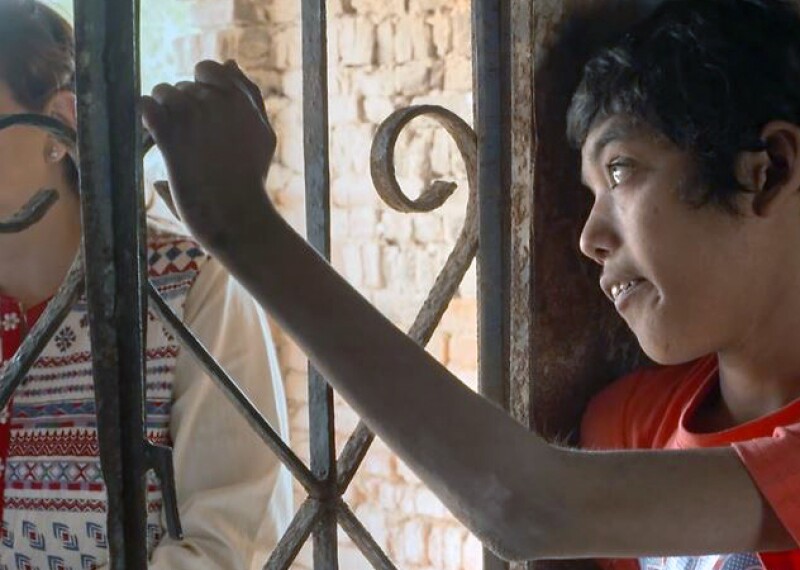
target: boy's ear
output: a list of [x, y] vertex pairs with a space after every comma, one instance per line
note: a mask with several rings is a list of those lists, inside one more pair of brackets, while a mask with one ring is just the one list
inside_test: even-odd
[[762, 129], [761, 139], [765, 144], [765, 149], [756, 151], [743, 151], [736, 157], [735, 172], [738, 182], [753, 194], [751, 207], [755, 215], [766, 216], [785, 199], [800, 193], [800, 127], [792, 123], [784, 121], [774, 121], [769, 123]]

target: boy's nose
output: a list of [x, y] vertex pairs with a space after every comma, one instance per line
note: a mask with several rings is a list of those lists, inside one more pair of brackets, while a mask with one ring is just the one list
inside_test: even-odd
[[604, 210], [600, 203], [596, 201], [586, 221], [580, 236], [580, 248], [583, 254], [600, 265], [604, 265], [606, 261], [620, 245], [620, 241], [613, 224], [610, 213]]

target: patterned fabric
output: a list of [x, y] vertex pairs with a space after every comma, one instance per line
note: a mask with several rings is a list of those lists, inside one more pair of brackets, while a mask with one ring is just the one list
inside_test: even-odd
[[[106, 492], [99, 460], [87, 309], [86, 300], [81, 298], [35, 363], [7, 409], [0, 412], [0, 468], [5, 485], [0, 486], [2, 515], [0, 534], [0, 570], [55, 569], [91, 570], [107, 562], [106, 511]], [[174, 364], [180, 347], [158, 318], [150, 313], [147, 324], [146, 371], [146, 430], [151, 441], [168, 445]], [[151, 236], [148, 253], [149, 277], [173, 309], [181, 316], [186, 296], [206, 256], [193, 241], [170, 235]], [[27, 331], [44, 308], [40, 306], [25, 313], [13, 299], [0, 296], [0, 351], [4, 364], [13, 356]], [[147, 487], [148, 547], [152, 550], [164, 534], [160, 523], [162, 503], [159, 481], [150, 473]]]
[[763, 566], [757, 555], [750, 553], [732, 554], [696, 557], [669, 557], [647, 558], [640, 559], [640, 566], [642, 570], [762, 570]]

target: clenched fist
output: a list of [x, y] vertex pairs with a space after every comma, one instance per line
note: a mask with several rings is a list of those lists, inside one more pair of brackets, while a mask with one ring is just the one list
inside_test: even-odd
[[230, 229], [253, 221], [258, 214], [269, 210], [271, 206], [264, 190], [264, 183], [276, 146], [276, 137], [267, 117], [261, 92], [244, 74], [232, 60], [224, 64], [204, 60], [195, 67], [195, 81], [182, 82], [175, 85], [161, 84], [154, 88], [152, 95], [141, 99], [143, 121], [163, 154], [169, 174], [172, 196], [179, 214], [195, 236], [209, 249], [224, 245], [231, 236]]

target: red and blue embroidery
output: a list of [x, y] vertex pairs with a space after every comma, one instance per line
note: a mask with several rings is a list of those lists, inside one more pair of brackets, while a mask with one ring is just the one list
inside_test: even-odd
[[[49, 569], [93, 570], [107, 561], [108, 546], [105, 526], [106, 494], [99, 458], [86, 300], [81, 298], [32, 367], [7, 410], [0, 412], [0, 494], [0, 570]], [[154, 315], [149, 315], [146, 354], [147, 386], [147, 435], [155, 443], [170, 445], [169, 427], [174, 367], [181, 348]], [[186, 296], [206, 257], [194, 241], [170, 235], [152, 237], [149, 246], [149, 277], [173, 309], [181, 316]], [[44, 309], [44, 305], [25, 312], [14, 299], [0, 296], [0, 364], [4, 364], [14, 355], [25, 335]], [[148, 544], [151, 549], [160, 541], [163, 533], [160, 522], [162, 505], [159, 481], [151, 475], [148, 481]]]

